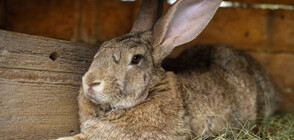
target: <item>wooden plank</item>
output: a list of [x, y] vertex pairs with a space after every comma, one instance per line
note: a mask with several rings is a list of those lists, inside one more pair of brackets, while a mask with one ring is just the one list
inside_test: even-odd
[[[16, 34], [0, 30], [0, 61], [1, 67], [12, 68], [41, 70], [66, 72], [81, 73], [85, 72], [88, 68], [89, 64], [92, 60], [93, 55], [97, 52], [98, 46], [89, 46], [82, 44], [71, 43], [66, 41], [57, 40], [22, 34]], [[57, 57], [54, 61], [49, 57]]]
[[133, 2], [123, 2], [119, 0], [78, 0], [52, 0], [48, 1], [44, 0], [24, 0], [20, 1], [14, 0], [8, 0], [6, 6], [7, 4], [7, 30], [12, 31], [44, 36], [69, 40], [75, 40], [93, 43], [109, 39], [115, 36], [119, 36], [130, 31], [131, 27], [136, 15], [136, 9], [138, 9], [139, 1]]
[[19, 84], [15, 84], [8, 82], [0, 85], [1, 89], [0, 94], [0, 104], [1, 108], [0, 115], [0, 123], [1, 127], [0, 132], [0, 139], [43, 139], [54, 138], [63, 136], [72, 135], [72, 133], [79, 133], [79, 124], [77, 112], [78, 112], [76, 97], [78, 91], [78, 87], [59, 86], [38, 84], [27, 84], [23, 85]]
[[279, 4], [290, 5], [294, 5], [294, 1], [292, 0], [229, 0], [227, 1], [241, 2], [245, 3], [258, 4], [264, 4], [262, 3], [269, 4]]
[[12, 31], [25, 33], [30, 34], [56, 38], [63, 39], [74, 39], [76, 35], [78, 20], [78, 0], [49, 0], [51, 1], [45, 0], [6, 0], [6, 12], [7, 22], [6, 24], [7, 28], [5, 29]]
[[1, 74], [0, 80], [1, 78], [0, 83], [6, 84], [5, 81], [10, 81], [9, 83], [19, 84], [20, 83], [21, 85], [26, 84], [33, 84], [37, 85], [40, 84], [59, 85], [78, 87], [80, 86], [80, 82], [83, 74], [77, 73], [58, 72], [54, 71], [35, 70], [29, 69], [7, 68], [1, 68], [0, 66], [0, 76]]
[[244, 49], [257, 50], [284, 51], [294, 52], [294, 11], [284, 10], [266, 10], [247, 8], [220, 8], [214, 17], [207, 27], [196, 39], [189, 43], [189, 45], [202, 44], [224, 44], [233, 46], [237, 48]]
[[[45, 139], [71, 135], [75, 134], [79, 132], [79, 127], [77, 101], [76, 99], [81, 81], [81, 77], [88, 68], [92, 58], [97, 51], [97, 47], [57, 40], [15, 33], [4, 31], [0, 31], [0, 101], [0, 124], [2, 129], [0, 129], [0, 139]], [[59, 56], [54, 62], [49, 57], [52, 52], [58, 52]]]
[[[104, 41], [110, 39], [114, 37], [117, 37], [129, 32], [130, 31], [134, 21], [137, 14], [137, 10], [139, 5], [139, 1], [133, 2], [124, 2], [117, 0], [110, 0], [112, 1], [106, 0], [101, 0], [98, 2], [97, 11], [97, 16], [95, 17], [96, 21], [96, 25], [94, 28], [96, 32], [96, 36], [95, 39], [99, 41]], [[87, 17], [85, 14], [83, 17]]]

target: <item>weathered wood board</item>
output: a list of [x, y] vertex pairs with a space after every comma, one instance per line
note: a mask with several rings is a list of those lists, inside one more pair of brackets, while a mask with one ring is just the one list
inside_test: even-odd
[[77, 96], [82, 75], [87, 69], [92, 59], [98, 48], [94, 46], [90, 46], [58, 40], [39, 37], [15, 33], [4, 31], [0, 31], [0, 117], [0, 139], [45, 139], [71, 135], [79, 132], [78, 112], [76, 96]]

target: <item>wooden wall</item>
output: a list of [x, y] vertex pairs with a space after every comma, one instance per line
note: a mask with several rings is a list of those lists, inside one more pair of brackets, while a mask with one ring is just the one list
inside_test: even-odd
[[[22, 123], [17, 123], [28, 126], [24, 128], [20, 127], [15, 130], [26, 134], [19, 138], [29, 139], [44, 138], [51, 138], [78, 132], [78, 126], [77, 114], [70, 114], [77, 111], [75, 97], [78, 90], [81, 75], [86, 69], [91, 60], [91, 57], [97, 48], [84, 45], [46, 38], [41, 38], [18, 34], [16, 35], [9, 35], [10, 33], [0, 33], [0, 48], [0, 86], [5, 84], [10, 86], [5, 87], [1, 86], [0, 115], [1, 122], [0, 135], [4, 133], [3, 126], [12, 126], [4, 120], [26, 120]], [[77, 42], [82, 42], [90, 44], [99, 44], [106, 40], [126, 33], [130, 30], [138, 9], [139, 1], [133, 2], [122, 2], [118, 0], [17, 0], [0, 0], [0, 29], [17, 32]], [[234, 7], [236, 8], [220, 8], [205, 30], [200, 34], [198, 38], [189, 43], [175, 49], [173, 53], [170, 57], [175, 57], [184, 49], [188, 46], [200, 44], [224, 44], [233, 46], [246, 51], [258, 60], [267, 70], [270, 75], [280, 88], [284, 100], [282, 109], [290, 111], [294, 111], [294, 10], [276, 10]], [[233, 1], [254, 4], [258, 3], [294, 5], [294, 0], [230, 0]], [[21, 112], [19, 117], [14, 117], [3, 112], [8, 110], [3, 109], [4, 103], [6, 107], [22, 107], [32, 106], [23, 110], [14, 109], [14, 113]], [[19, 100], [13, 98], [27, 90], [32, 90], [31, 94], [36, 96], [19, 98]], [[35, 128], [32, 118], [39, 118], [28, 112], [42, 116]], [[53, 61], [48, 57], [55, 51], [60, 59]], [[31, 100], [45, 102], [34, 106], [29, 102]], [[80, 51], [87, 54], [87, 57], [81, 59]], [[52, 93], [51, 89], [55, 89], [60, 88], [60, 91]], [[16, 101], [10, 104], [3, 101], [14, 100]], [[45, 47], [42, 52], [38, 51], [38, 47]], [[27, 134], [24, 129], [36, 136], [36, 137]], [[6, 38], [11, 38], [14, 40], [8, 43]], [[165, 11], [170, 5], [165, 4]], [[29, 42], [36, 42], [36, 44], [29, 45]], [[7, 52], [11, 52], [8, 58], [3, 55], [8, 56]], [[14, 128], [10, 128], [11, 132], [15, 132]], [[18, 63], [19, 59], [25, 60]], [[21, 92], [13, 95], [16, 91]], [[11, 82], [2, 83], [7, 80]], [[5, 98], [1, 95], [5, 93]], [[54, 117], [54, 114], [60, 115]]]

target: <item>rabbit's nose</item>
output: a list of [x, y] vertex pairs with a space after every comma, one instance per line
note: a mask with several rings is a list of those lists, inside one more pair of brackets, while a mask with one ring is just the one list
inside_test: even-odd
[[101, 92], [103, 90], [104, 86], [104, 81], [96, 80], [92, 82], [93, 81], [90, 81], [86, 80], [85, 75], [82, 79], [83, 89], [86, 91], [91, 90], [95, 92]]
[[89, 86], [96, 87], [94, 86], [98, 86], [102, 83], [100, 82], [95, 82], [93, 83]]

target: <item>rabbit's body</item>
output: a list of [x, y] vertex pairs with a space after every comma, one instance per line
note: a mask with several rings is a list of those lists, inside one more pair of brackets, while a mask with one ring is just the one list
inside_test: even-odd
[[[279, 104], [279, 94], [277, 89], [261, 67], [253, 58], [241, 51], [228, 47], [216, 45], [217, 46], [195, 46], [192, 48], [187, 50], [175, 60], [164, 61], [166, 69], [176, 71], [178, 82], [181, 86], [181, 91], [187, 113], [189, 117], [189, 123], [192, 130], [198, 134], [205, 134], [205, 132], [214, 132], [223, 128], [228, 124], [233, 127], [239, 128], [247, 121], [255, 121], [270, 116], [276, 111]], [[170, 66], [166, 63], [171, 63], [171, 66]]]
[[[132, 139], [136, 138], [175, 139], [180, 139], [189, 138], [192, 134], [203, 135], [210, 133], [214, 133], [223, 128], [228, 124], [232, 127], [241, 127], [241, 124], [247, 121], [255, 121], [259, 118], [267, 117], [274, 112], [278, 103], [278, 92], [273, 84], [264, 73], [260, 66], [249, 56], [240, 51], [228, 47], [218, 46], [197, 46], [188, 50], [176, 60], [165, 61], [165, 63], [169, 63], [173, 66], [166, 65], [167, 69], [176, 71], [176, 75], [172, 72], [167, 72], [147, 90], [149, 93], [145, 101], [131, 108], [113, 110], [109, 111], [101, 110], [102, 107], [95, 105], [85, 97], [82, 89], [79, 97], [79, 101], [81, 121], [81, 131], [89, 136], [90, 139]], [[270, 106], [266, 107], [266, 103], [271, 103]]]
[[[208, 23], [221, 3], [219, 0], [180, 0], [175, 3], [162, 18], [155, 22], [160, 12], [157, 7], [162, 7], [162, 0], [142, 0], [139, 13], [131, 32], [120, 37], [104, 42], [95, 56], [90, 68], [83, 77], [82, 85], [78, 99], [81, 128], [81, 134], [69, 138], [80, 139], [87, 137], [94, 140], [99, 139], [184, 139], [194, 135], [199, 135], [217, 132], [228, 124], [235, 127], [247, 121], [255, 121], [260, 118], [268, 117], [276, 110], [279, 99], [278, 93], [275, 87], [258, 64], [252, 58], [240, 51], [228, 47], [216, 46], [202, 46], [194, 47], [175, 60], [164, 60], [176, 46], [191, 41], [201, 32]], [[162, 61], [164, 69], [176, 72], [166, 72], [162, 67]]]

